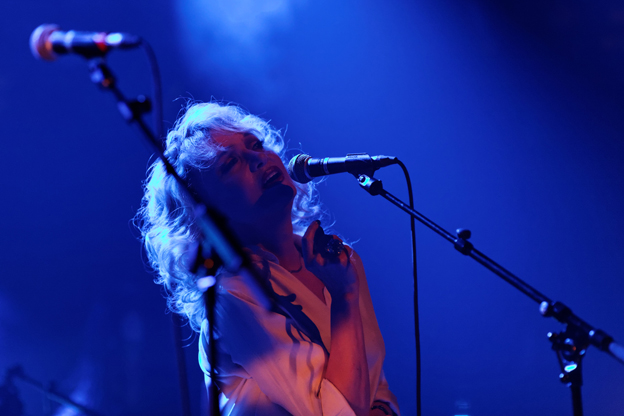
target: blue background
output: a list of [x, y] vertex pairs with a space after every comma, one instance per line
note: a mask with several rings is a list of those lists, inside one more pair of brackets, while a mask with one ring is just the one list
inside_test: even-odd
[[[63, 1], [56, 2], [4, 0], [0, 17], [0, 119], [2, 126], [0, 176], [0, 372], [18, 364], [34, 379], [56, 382], [56, 388], [106, 415], [172, 415], [181, 413], [170, 314], [166, 313], [162, 290], [152, 282], [131, 220], [141, 202], [141, 185], [151, 154], [133, 126], [127, 126], [116, 110], [113, 98], [90, 83], [84, 59], [71, 55], [50, 63], [35, 60], [27, 47], [31, 30], [43, 23], [58, 23], [63, 29], [121, 31], [141, 35], [154, 46], [162, 70], [166, 127], [170, 127], [187, 98], [236, 102], [285, 130], [293, 154], [299, 147], [314, 156], [341, 156], [355, 152], [396, 155], [410, 168], [417, 209], [447, 229], [470, 228], [475, 246], [547, 295], [564, 302], [585, 319], [624, 341], [624, 261], [623, 134], [624, 6], [615, 1], [549, 1], [431, 0], [386, 2], [309, 0]], [[423, 227], [417, 227], [422, 340], [423, 411], [425, 415], [571, 415], [569, 390], [558, 381], [559, 368], [545, 334], [562, 326], [539, 316], [538, 306]], [[368, 196], [349, 175], [337, 175], [320, 184], [322, 199], [340, 233], [353, 241], [364, 262], [387, 352], [385, 371], [405, 415], [415, 414], [415, 370], [408, 216], [378, 197]], [[592, 347], [585, 361], [584, 403], [588, 415], [621, 415], [624, 408], [624, 366]], [[147, 61], [139, 51], [114, 51], [107, 59], [126, 95], [151, 94]], [[196, 365], [196, 336], [184, 328], [194, 416], [203, 407], [201, 374]], [[16, 381], [28, 415], [69, 415], [73, 412], [49, 404], [29, 385]], [[405, 184], [398, 167], [377, 172], [387, 190], [406, 199]]]

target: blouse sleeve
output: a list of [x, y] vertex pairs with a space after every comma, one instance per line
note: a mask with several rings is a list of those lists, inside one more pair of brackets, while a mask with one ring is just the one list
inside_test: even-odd
[[375, 313], [362, 260], [354, 249], [351, 261], [357, 270], [360, 281], [360, 307], [364, 327], [364, 331], [367, 353], [371, 387], [371, 401], [382, 401], [388, 404], [396, 414], [400, 416], [400, 412], [397, 399], [390, 389], [383, 370], [383, 364], [385, 357], [385, 346]]
[[322, 343], [316, 342], [304, 333], [289, 314], [269, 310], [263, 302], [264, 297], [249, 278], [237, 275], [224, 277], [219, 280], [216, 315], [218, 350], [227, 352], [240, 380], [235, 389], [224, 394], [236, 395], [240, 400], [235, 400], [236, 414], [274, 415], [283, 413], [269, 409], [274, 405], [292, 415], [332, 415], [351, 416], [355, 415], [345, 398], [334, 385], [323, 377], [327, 353]]
[[375, 395], [373, 401], [381, 401], [386, 403], [393, 411], [396, 415], [400, 416], [400, 412], [395, 395], [390, 391], [388, 383], [382, 370], [379, 384]]

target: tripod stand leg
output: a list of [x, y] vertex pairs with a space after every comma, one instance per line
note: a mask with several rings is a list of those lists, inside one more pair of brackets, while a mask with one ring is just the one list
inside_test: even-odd
[[583, 410], [581, 392], [581, 385], [573, 382], [570, 386], [570, 390], [572, 394], [573, 416], [583, 416]]

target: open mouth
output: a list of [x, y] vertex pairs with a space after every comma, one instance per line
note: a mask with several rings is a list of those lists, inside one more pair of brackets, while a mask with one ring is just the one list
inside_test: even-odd
[[264, 172], [263, 177], [263, 188], [269, 188], [283, 181], [283, 175], [281, 171], [278, 167], [271, 167]]

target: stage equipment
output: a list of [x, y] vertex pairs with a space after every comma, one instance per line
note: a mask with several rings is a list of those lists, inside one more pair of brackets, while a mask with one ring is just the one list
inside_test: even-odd
[[[470, 241], [471, 233], [468, 229], [457, 229], [455, 235], [450, 233], [420, 213], [413, 209], [413, 204], [408, 205], [384, 189], [381, 181], [374, 178], [366, 173], [354, 174], [360, 186], [373, 196], [380, 195], [393, 204], [409, 214], [411, 218], [417, 220], [448, 241], [453, 244], [454, 248], [462, 254], [470, 257], [507, 282], [534, 301], [539, 304], [539, 310], [543, 317], [553, 317], [566, 326], [563, 332], [557, 333], [547, 333], [556, 354], [561, 368], [560, 381], [566, 384], [571, 389], [573, 410], [573, 416], [583, 416], [583, 410], [581, 397], [582, 375], [582, 360], [586, 354], [588, 348], [591, 344], [624, 364], [624, 346], [616, 343], [612, 337], [605, 332], [586, 322], [572, 312], [570, 308], [558, 301], [554, 301], [546, 296], [476, 249]], [[403, 170], [409, 184], [409, 175], [404, 164], [397, 159], [396, 163], [400, 165]]]
[[[211, 272], [221, 265], [231, 272], [245, 273], [251, 276], [258, 286], [265, 294], [269, 302], [268, 309], [275, 308], [290, 316], [289, 312], [279, 305], [269, 282], [258, 275], [249, 258], [233, 234], [226, 226], [222, 215], [214, 210], [193, 191], [185, 179], [179, 176], [175, 169], [164, 154], [161, 89], [159, 69], [154, 53], [149, 44], [141, 38], [136, 38], [137, 45], [146, 53], [152, 73], [152, 89], [155, 103], [153, 107], [151, 101], [142, 95], [129, 101], [117, 87], [116, 79], [103, 58], [108, 50], [96, 55], [83, 54], [88, 60], [88, 66], [91, 80], [105, 90], [111, 92], [116, 100], [118, 109], [124, 119], [129, 123], [135, 123], [154, 150], [166, 169], [167, 174], [173, 178], [192, 203], [196, 224], [200, 230], [202, 239], [195, 252], [199, 258], [186, 264], [198, 264], [211, 266], [197, 268], [198, 272]], [[214, 284], [204, 292], [206, 315], [209, 321], [209, 356], [212, 364], [217, 363], [214, 345], [214, 308], [216, 293]], [[189, 415], [190, 403], [187, 382], [184, 378], [185, 371], [180, 368], [180, 386], [184, 416]], [[217, 386], [213, 381], [211, 385], [210, 403], [211, 415], [216, 416], [220, 415]], [[156, 133], [155, 135], [142, 118], [143, 114], [150, 111], [155, 109], [153, 122]], [[54, 25], [43, 25], [34, 30], [30, 40], [48, 39], [38, 32], [44, 32], [43, 27], [57, 27]], [[214, 369], [217, 365], [211, 365], [210, 374], [211, 380], [215, 380]], [[39, 49], [33, 49], [34, 57], [39, 57]]]
[[125, 49], [132, 48], [140, 46], [141, 40], [138, 36], [122, 33], [115, 33], [97, 32], [61, 31], [59, 26], [52, 24], [43, 24], [36, 28], [32, 33], [30, 39], [30, 44], [31, 50], [34, 56], [40, 59], [51, 61], [55, 60], [59, 55], [73, 53], [81, 55], [87, 58], [91, 58], [105, 55], [111, 50], [116, 48]]
[[397, 163], [397, 158], [390, 156], [374, 156], [372, 157], [365, 153], [355, 153], [342, 157], [312, 158], [308, 155], [304, 154], [300, 154], [293, 157], [288, 164], [288, 168], [289, 174], [294, 181], [301, 183], [307, 183], [317, 177], [346, 172], [354, 174], [361, 174], [366, 173], [371, 176], [377, 169]]

